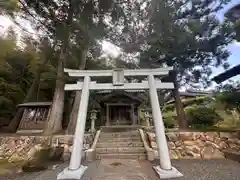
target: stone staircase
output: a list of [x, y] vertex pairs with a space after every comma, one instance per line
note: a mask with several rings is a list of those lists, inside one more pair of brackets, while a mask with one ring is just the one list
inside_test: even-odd
[[111, 159], [109, 158], [116, 159], [140, 159], [142, 160], [147, 158], [147, 155], [144, 146], [143, 142], [142, 142], [140, 134], [138, 130], [128, 130], [122, 131], [122, 130], [118, 132], [107, 132], [102, 131], [98, 140], [96, 148], [96, 158], [99, 159]]

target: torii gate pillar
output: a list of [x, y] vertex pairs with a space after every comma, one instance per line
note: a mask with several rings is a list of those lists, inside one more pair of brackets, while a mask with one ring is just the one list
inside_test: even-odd
[[165, 134], [165, 130], [162, 115], [160, 108], [159, 100], [155, 83], [155, 80], [153, 75], [149, 75], [148, 77], [149, 91], [150, 98], [152, 111], [152, 116], [153, 118], [156, 135], [156, 139], [158, 148], [158, 152], [160, 157], [160, 166], [155, 166], [153, 167], [155, 170], [159, 175], [161, 179], [172, 178], [179, 177], [183, 176], [176, 168], [172, 167], [168, 149], [168, 146]]
[[58, 174], [57, 179], [81, 179], [82, 176], [87, 168], [87, 166], [83, 166], [81, 163], [82, 159], [82, 155], [83, 143], [85, 127], [87, 114], [88, 105], [89, 97], [89, 90], [90, 78], [89, 76], [85, 76], [84, 78], [82, 90], [81, 99], [78, 111], [77, 121], [72, 150], [69, 167], [64, 169], [61, 173]]

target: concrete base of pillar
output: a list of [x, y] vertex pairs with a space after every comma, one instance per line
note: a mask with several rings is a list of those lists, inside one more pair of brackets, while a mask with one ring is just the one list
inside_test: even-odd
[[153, 166], [153, 168], [157, 173], [159, 175], [160, 179], [166, 179], [173, 178], [182, 177], [183, 175], [183, 174], [179, 172], [176, 168], [174, 168], [173, 166], [171, 170], [165, 170], [160, 168], [160, 166]]
[[63, 171], [58, 174], [57, 178], [58, 180], [69, 179], [73, 179], [80, 180], [84, 173], [87, 168], [87, 166], [82, 166], [78, 169], [74, 170], [68, 169], [70, 168], [65, 168]]

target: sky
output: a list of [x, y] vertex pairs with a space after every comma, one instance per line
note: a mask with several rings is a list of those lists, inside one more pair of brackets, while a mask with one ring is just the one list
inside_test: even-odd
[[[226, 48], [230, 51], [230, 55], [228, 60], [230, 64], [230, 68], [240, 63], [240, 42], [235, 42], [231, 44]], [[103, 41], [103, 51], [106, 53], [116, 57], [120, 52], [120, 49], [109, 42]], [[219, 12], [218, 11], [217, 17], [222, 21], [224, 18], [224, 13], [229, 9], [240, 2], [240, 0], [232, 0], [229, 4], [224, 7], [224, 9]], [[5, 32], [9, 26], [13, 25], [13, 24], [8, 18], [0, 16], [0, 32]], [[217, 68], [212, 68], [213, 72], [211, 76], [212, 78], [225, 70], [221, 67]], [[26, 28], [30, 30], [30, 32], [34, 33], [31, 29], [31, 28], [30, 24], [24, 24]], [[231, 79], [236, 80], [240, 80], [240, 75], [238, 75]], [[19, 32], [19, 28], [17, 31]]]

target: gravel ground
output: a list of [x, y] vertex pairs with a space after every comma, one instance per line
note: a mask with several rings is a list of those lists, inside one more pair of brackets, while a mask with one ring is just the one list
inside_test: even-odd
[[[222, 160], [218, 159], [220, 160], [178, 160], [172, 161], [173, 166], [179, 170], [184, 176], [180, 178], [176, 178], [173, 180], [240, 180], [240, 163], [239, 163], [229, 160], [224, 159]], [[154, 164], [158, 163], [158, 161], [155, 161]]]
[[[81, 180], [157, 180], [159, 179], [153, 171], [151, 163], [147, 161], [123, 160], [103, 160], [99, 161], [96, 161], [88, 164], [88, 168]], [[240, 164], [233, 161], [227, 160], [181, 160], [177, 161], [173, 161], [173, 166], [177, 168], [180, 172], [184, 174], [184, 177], [178, 178], [173, 179], [176, 180], [240, 180]], [[20, 175], [16, 177], [0, 177], [0, 180], [56, 180], [56, 175], [69, 164], [61, 164], [54, 169], [36, 173], [31, 173]], [[155, 164], [159, 162], [157, 161], [152, 163]]]

